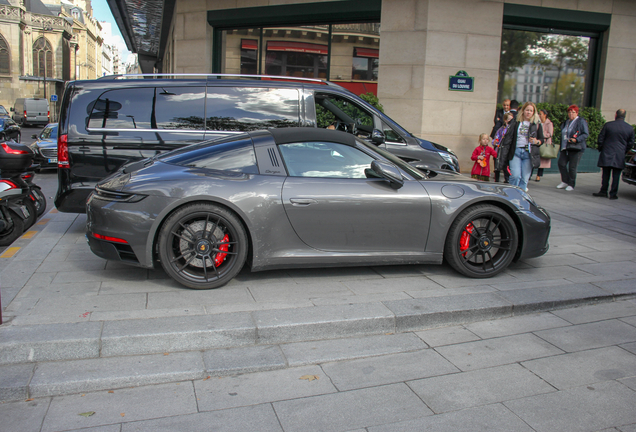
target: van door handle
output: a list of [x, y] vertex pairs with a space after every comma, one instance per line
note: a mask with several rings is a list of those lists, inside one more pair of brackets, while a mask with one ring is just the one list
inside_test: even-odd
[[317, 201], [313, 199], [299, 198], [291, 198], [290, 201], [292, 205], [297, 206], [308, 206], [312, 204], [317, 204], [318, 202]]

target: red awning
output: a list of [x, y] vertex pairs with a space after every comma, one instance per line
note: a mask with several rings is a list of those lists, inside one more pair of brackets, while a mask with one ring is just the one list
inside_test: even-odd
[[296, 52], [326, 55], [328, 54], [328, 46], [324, 45], [305, 43], [300, 42], [280, 41], [269, 41], [267, 44], [267, 51], [277, 51]]
[[359, 57], [378, 58], [379, 56], [379, 49], [363, 48], [355, 47], [354, 50], [355, 50], [354, 55], [355, 57]]
[[245, 39], [241, 39], [241, 49], [250, 50], [257, 50], [258, 48], [258, 42], [257, 40]]

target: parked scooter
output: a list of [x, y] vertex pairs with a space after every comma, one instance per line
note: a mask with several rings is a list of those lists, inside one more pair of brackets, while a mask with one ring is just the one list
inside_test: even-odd
[[27, 168], [31, 165], [33, 158], [33, 152], [28, 146], [12, 141], [0, 142], [0, 198], [0, 219], [2, 220], [0, 234], [0, 246], [7, 246], [17, 239], [27, 229], [34, 224], [38, 216], [36, 205], [37, 200], [33, 192], [37, 186], [32, 183], [32, 179], [23, 180], [23, 174], [28, 174]]

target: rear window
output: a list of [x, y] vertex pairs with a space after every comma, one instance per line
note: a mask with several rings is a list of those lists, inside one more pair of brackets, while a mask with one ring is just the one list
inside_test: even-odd
[[258, 174], [258, 170], [255, 153], [251, 138], [245, 134], [241, 134], [240, 138], [234, 137], [200, 143], [181, 148], [177, 150], [159, 156], [158, 159], [163, 162], [187, 167], [200, 168], [223, 171], [230, 171], [251, 174]]
[[88, 121], [88, 128], [127, 129], [204, 130], [204, 117], [205, 87], [150, 87], [148, 88], [138, 88], [114, 90], [105, 92], [93, 103], [88, 106], [90, 113]]

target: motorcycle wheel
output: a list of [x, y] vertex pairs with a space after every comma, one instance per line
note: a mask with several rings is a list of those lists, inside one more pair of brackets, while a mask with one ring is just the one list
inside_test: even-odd
[[21, 236], [25, 229], [24, 222], [13, 210], [7, 209], [5, 215], [9, 217], [11, 221], [7, 220], [7, 225], [5, 229], [0, 233], [0, 246], [8, 246], [19, 237]]
[[31, 193], [35, 200], [34, 202], [37, 214], [37, 217], [41, 216], [45, 212], [47, 205], [46, 199], [39, 186], [32, 186]]

